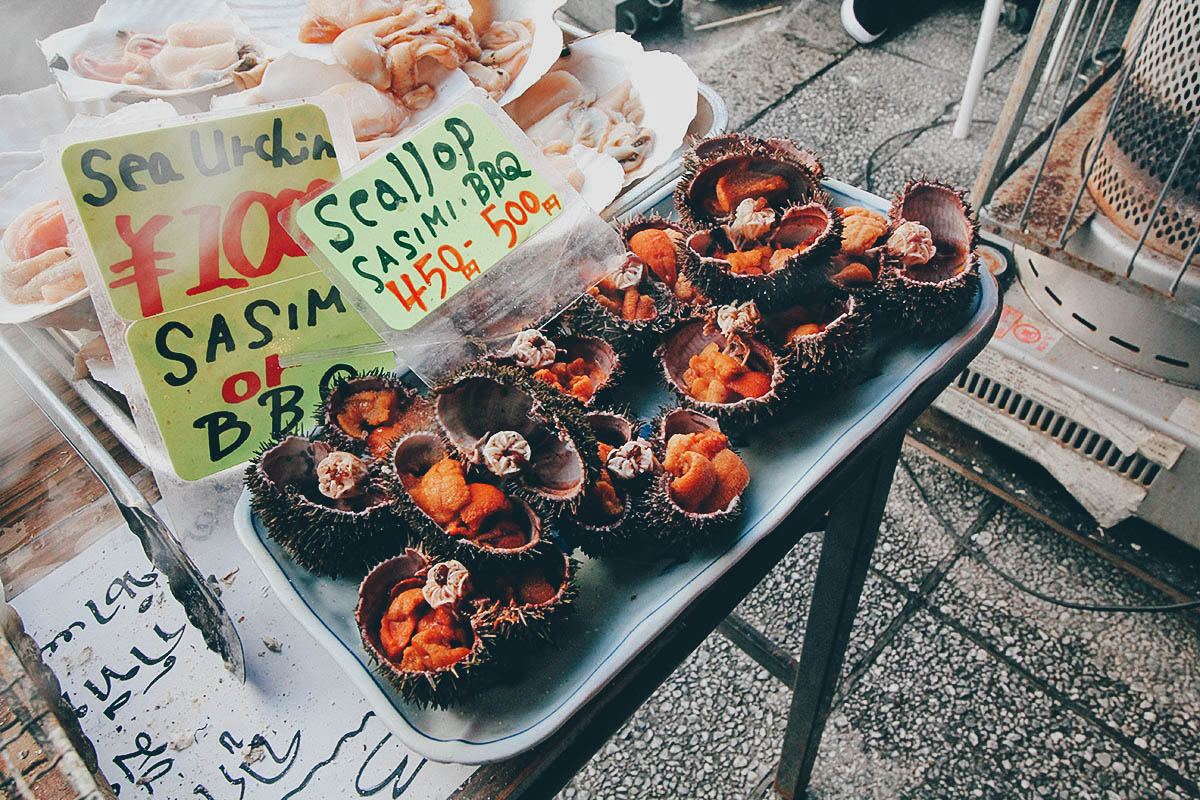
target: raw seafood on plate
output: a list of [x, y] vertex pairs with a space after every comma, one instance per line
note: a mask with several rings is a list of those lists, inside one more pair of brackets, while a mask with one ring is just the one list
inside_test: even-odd
[[888, 226], [886, 218], [882, 213], [859, 206], [851, 206], [837, 209], [842, 218], [842, 239], [839, 252], [831, 259], [829, 273], [831, 282], [841, 289], [856, 293], [868, 307], [874, 306], [894, 281], [889, 281], [889, 274], [881, 268], [882, 264], [876, 246], [886, 237]]
[[334, 60], [356, 79], [391, 94], [409, 110], [419, 110], [431, 104], [436, 94], [438, 83], [468, 60], [480, 56], [481, 49], [470, 19], [440, 0], [415, 0], [398, 4], [333, 2], [329, 0], [309, 0], [300, 23], [301, 42], [329, 44]]
[[652, 272], [642, 260], [632, 253], [627, 253], [626, 258], [619, 268], [588, 288], [564, 313], [565, 324], [582, 333], [611, 341], [622, 350], [632, 354], [639, 354], [651, 348], [672, 318], [672, 304], [669, 292], [664, 286], [652, 279]]
[[402, 508], [417, 537], [430, 552], [449, 558], [456, 558], [471, 567], [510, 563], [532, 557], [535, 549], [548, 535], [543, 518], [526, 503], [506, 490], [504, 476], [475, 469], [463, 458], [453, 456], [442, 435], [434, 431], [414, 431], [401, 438], [395, 445], [389, 470]]
[[195, 22], [180, 22], [169, 25], [161, 36], [119, 30], [113, 39], [73, 53], [70, 59], [70, 70], [84, 78], [160, 90], [183, 90], [233, 82], [243, 89], [258, 84], [265, 61], [262, 54], [254, 43], [239, 40], [231, 21], [215, 19]]
[[622, 166], [627, 184], [646, 175], [665, 163], [680, 144], [696, 111], [697, 78], [682, 60], [670, 53], [644, 51], [641, 45], [625, 34], [607, 32], [575, 41], [568, 46], [566, 54], [514, 103], [507, 104], [506, 111], [549, 155], [563, 157], [573, 145], [583, 145], [614, 158]]
[[[404, 99], [414, 88], [426, 93], [439, 82], [438, 70], [462, 69], [470, 79], [497, 100], [510, 101], [532, 82], [525, 68], [530, 64], [541, 75], [561, 50], [561, 33], [552, 15], [563, 0], [543, 0], [537, 3], [476, 1], [470, 4], [437, 0], [409, 0], [405, 2], [346, 3], [341, 0], [308, 0], [301, 16], [298, 39], [301, 44], [330, 44], [332, 59], [377, 88], [390, 91], [412, 108], [422, 107]], [[313, 58], [314, 48], [296, 51]]]
[[[677, 304], [684, 307], [708, 305], [708, 301], [691, 283], [681, 269], [683, 246], [686, 236], [683, 227], [656, 214], [635, 216], [618, 227], [627, 249], [645, 263], [649, 270], [649, 278], [669, 289]], [[681, 309], [676, 313], [685, 313]]]
[[790, 384], [791, 360], [787, 352], [778, 348], [757, 330], [761, 320], [753, 301], [738, 305], [718, 307], [708, 318], [694, 318], [683, 320], [665, 334], [657, 353], [666, 382], [685, 406], [695, 408], [734, 428], [752, 426], [771, 416], [783, 407]]
[[979, 259], [975, 249], [977, 242], [977, 226], [970, 207], [960, 191], [944, 183], [923, 178], [909, 181], [893, 200], [888, 217], [887, 239], [876, 251], [887, 279], [892, 285], [885, 301], [890, 315], [902, 329], [923, 334], [941, 335], [958, 328], [977, 293], [979, 284]]
[[675, 205], [688, 229], [709, 228], [731, 222], [742, 200], [764, 198], [772, 211], [779, 213], [788, 207], [810, 202], [819, 194], [823, 168], [814, 155], [786, 140], [757, 138], [741, 134], [726, 134], [699, 141], [683, 158], [683, 173], [675, 189]]
[[553, 16], [566, 0], [472, 0], [472, 23], [478, 35], [482, 52], [479, 58], [464, 65], [463, 69], [475, 84], [488, 91], [492, 98], [503, 105], [517, 98], [551, 68], [559, 57], [563, 46], [563, 34]]
[[[396, 134], [414, 119], [413, 111], [401, 103], [392, 93], [378, 89], [368, 83], [360, 81], [338, 64], [330, 64], [286, 53], [267, 64], [259, 86], [242, 92], [215, 97], [212, 104], [214, 110], [293, 100], [314, 96], [337, 96], [345, 102], [355, 140], [358, 144], [359, 155], [364, 157], [392, 143]], [[467, 88], [465, 77], [461, 82], [461, 88]]]
[[554, 623], [568, 611], [574, 596], [573, 579], [575, 564], [553, 545], [539, 549], [533, 558], [500, 571], [475, 570], [456, 560], [434, 560], [419, 550], [410, 549], [377, 565], [361, 582], [355, 618], [363, 646], [380, 672], [409, 702], [441, 708], [451, 707], [520, 665], [534, 643], [549, 638]]
[[594, 437], [578, 403], [520, 369], [485, 360], [470, 363], [434, 389], [434, 414], [448, 442], [463, 463], [475, 465], [503, 479], [544, 518], [552, 518], [578, 509], [587, 485], [600, 470]]
[[569, 612], [576, 593], [573, 583], [578, 564], [552, 543], [538, 546], [532, 557], [501, 570], [479, 571], [474, 581], [479, 598], [477, 602], [480, 629], [495, 636], [498, 654], [503, 654], [509, 644], [523, 647], [532, 641], [549, 639], [555, 622]]
[[814, 156], [783, 140], [762, 140], [740, 135], [726, 135], [699, 142], [685, 158], [685, 171], [675, 191], [676, 204], [690, 232], [682, 244], [682, 269], [693, 286], [716, 303], [754, 300], [763, 311], [780, 309], [836, 289], [829, 279], [830, 260], [840, 247], [842, 218], [818, 183], [822, 168]]
[[110, 0], [102, 5], [91, 22], [58, 32], [38, 42], [59, 84], [69, 99], [76, 102], [125, 96], [171, 98], [211, 92], [227, 87], [243, 89], [257, 85], [267, 62], [275, 53], [250, 33], [224, 1], [208, 0], [185, 4], [164, 4], [148, 0]]
[[519, 333], [506, 351], [495, 357], [498, 363], [510, 364], [528, 371], [534, 378], [588, 406], [593, 404], [597, 395], [614, 389], [619, 382], [622, 372], [621, 355], [604, 339], [599, 337], [570, 335], [557, 328], [549, 334], [537, 329], [528, 329]]
[[409, 702], [445, 708], [466, 697], [494, 664], [488, 645], [489, 638], [479, 627], [472, 599], [474, 592], [469, 571], [461, 563], [451, 560], [434, 564], [426, 555], [412, 548], [375, 566], [361, 582], [355, 618], [363, 645], [380, 672]]
[[836, 210], [829, 206], [826, 197], [819, 196], [811, 202], [791, 206], [778, 213], [770, 208], [765, 197], [748, 196], [738, 202], [732, 219], [726, 224], [694, 232], [684, 240], [684, 273], [694, 287], [715, 302], [754, 301], [766, 311], [784, 307], [829, 288], [828, 264], [840, 241], [841, 220]]
[[827, 393], [836, 390], [843, 381], [848, 378], [870, 349], [871, 318], [856, 294], [841, 297], [832, 297], [793, 307], [768, 316], [764, 323], [766, 329], [788, 354], [791, 367], [791, 383], [797, 390]]
[[560, 531], [570, 544], [577, 545], [590, 556], [597, 557], [622, 554], [632, 549], [641, 549], [644, 532], [647, 489], [661, 467], [654, 458], [650, 443], [641, 436], [641, 423], [622, 411], [602, 410], [588, 413], [585, 418], [595, 435], [602, 468], [596, 479], [589, 485], [584, 499], [577, 513], [559, 520]]
[[384, 460], [390, 457], [395, 442], [403, 435], [419, 428], [428, 427], [428, 405], [425, 399], [408, 387], [394, 374], [380, 370], [344, 378], [332, 384], [321, 401], [318, 414], [330, 440], [342, 449]]
[[30, 207], [8, 225], [0, 239], [4, 262], [0, 266], [0, 294], [11, 303], [24, 304], [39, 302], [54, 304], [86, 291], [86, 283], [79, 260], [73, 255], [67, 240], [67, 225], [57, 200], [48, 200]]
[[381, 0], [377, 2], [344, 2], [340, 0], [237, 0], [232, 4], [256, 35], [287, 52], [280, 67], [267, 68], [263, 86], [252, 102], [269, 102], [327, 93], [343, 95], [349, 106], [362, 156], [387, 144], [402, 127], [421, 119], [442, 95], [457, 96], [474, 82], [502, 103], [516, 98], [553, 63], [562, 47], [562, 34], [552, 16], [563, 0], [479, 2], [470, 5], [460, 0]]

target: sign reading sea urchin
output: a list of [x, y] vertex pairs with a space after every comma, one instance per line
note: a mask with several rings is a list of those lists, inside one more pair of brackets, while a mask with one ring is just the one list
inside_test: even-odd
[[[74, 214], [88, 242], [85, 270], [107, 341], [121, 365], [125, 347], [136, 371], [126, 382], [142, 385], [146, 401], [131, 397], [140, 424], [156, 427], [174, 472], [184, 480], [195, 481], [248, 460], [262, 442], [311, 423], [311, 412], [322, 389], [340, 375], [394, 364], [371, 329], [283, 227], [278, 214], [340, 176], [326, 113], [314, 103], [301, 103], [278, 108], [199, 115], [149, 130], [140, 128], [68, 145], [60, 156]], [[288, 357], [328, 347], [376, 349], [374, 353], [315, 358], [298, 365], [287, 364]]]

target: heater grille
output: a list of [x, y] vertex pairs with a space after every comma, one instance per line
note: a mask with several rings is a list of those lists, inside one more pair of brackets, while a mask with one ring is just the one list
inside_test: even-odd
[[[1143, 53], [1125, 68], [1130, 71], [1127, 87], [1112, 111], [1111, 124], [1088, 182], [1094, 199], [1103, 212], [1130, 236], [1138, 238], [1154, 213], [1146, 245], [1178, 260], [1184, 257], [1200, 231], [1200, 145], [1187, 139], [1200, 113], [1200, 4], [1192, 0], [1161, 0], [1146, 32]], [[1168, 180], [1171, 185], [1156, 215], [1154, 210], [1158, 198]]]
[[1079, 422], [1046, 406], [1040, 402], [1021, 393], [999, 381], [967, 368], [958, 377], [954, 385], [960, 390], [1034, 429], [1129, 480], [1146, 487], [1151, 486], [1161, 469], [1160, 465], [1138, 453], [1123, 453], [1109, 438]]

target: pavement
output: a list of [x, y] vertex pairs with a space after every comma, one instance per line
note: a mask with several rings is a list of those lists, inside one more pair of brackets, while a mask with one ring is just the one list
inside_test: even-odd
[[[820, 800], [875, 798], [1200, 798], [1200, 612], [1142, 614], [1069, 610], [1033, 598], [987, 569], [990, 562], [1050, 596], [1084, 603], [1145, 606], [1174, 602], [1135, 569], [1082, 537], [1072, 539], [1013, 508], [911, 446], [905, 445], [809, 791]], [[970, 186], [1019, 59], [1023, 38], [1001, 27], [993, 47], [971, 137], [960, 143], [949, 136], [978, 29], [981, 2], [945, 3], [870, 46], [858, 46], [841, 30], [836, 0], [804, 0], [756, 20], [697, 33], [693, 26], [779, 3], [685, 0], [682, 22], [642, 39], [647, 47], [676, 51], [727, 101], [731, 128], [788, 137], [823, 154], [830, 175], [886, 195], [923, 172]], [[770, 798], [791, 692], [720, 635], [712, 634], [561, 792], [563, 800], [657, 798]], [[805, 537], [737, 610], [793, 654], [799, 652], [819, 547], [820, 533]], [[1151, 578], [1193, 573], [1200, 559], [1194, 551], [1167, 548], [1176, 556]], [[613, 4], [593, 0], [570, 0], [565, 9], [582, 20]]]

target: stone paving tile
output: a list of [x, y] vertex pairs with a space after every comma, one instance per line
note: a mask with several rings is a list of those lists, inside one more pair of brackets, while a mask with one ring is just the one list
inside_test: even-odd
[[692, 655], [558, 795], [559, 800], [674, 800], [678, 798], [725, 800], [747, 797], [775, 766], [780, 748], [791, 693], [722, 637], [714, 634]]
[[[746, 25], [732, 25], [706, 31], [694, 31], [693, 26], [713, 19], [732, 15], [736, 13], [729, 3], [686, 4], [682, 20], [646, 32], [637, 37], [645, 49], [658, 49], [670, 51], [680, 56], [694, 68], [708, 62], [716, 53], [728, 57], [738, 52], [740, 42], [749, 35]], [[727, 9], [728, 13], [716, 14], [718, 8]], [[754, 4], [747, 4], [746, 10], [753, 10]]]
[[837, 57], [818, 49], [797, 42], [786, 34], [777, 31], [744, 41], [744, 51], [738, 55], [736, 69], [730, 69], [730, 60], [723, 55], [695, 68], [700, 80], [712, 86], [725, 101], [729, 114], [729, 129], [740, 130], [764, 110], [807, 80], [836, 61]]
[[647, 49], [668, 49], [684, 58], [702, 81], [713, 87], [725, 102], [729, 113], [729, 128], [735, 131], [795, 88], [837, 60], [838, 54], [855, 44], [847, 35], [833, 35], [828, 25], [805, 10], [805, 3], [789, 6], [779, 13], [757, 20], [701, 32], [691, 30], [695, 24], [753, 10], [755, 4], [727, 3], [689, 5], [684, 8], [684, 23], [647, 34], [640, 39]]
[[[871, 176], [864, 176], [863, 186], [886, 197], [901, 187], [906, 180], [923, 174], [955, 183], [969, 191], [973, 184], [1006, 98], [1008, 82], [993, 81], [990, 77], [978, 99], [969, 136], [962, 140], [953, 139], [952, 133], [959, 106], [957, 100], [933, 123], [912, 127], [924, 129], [911, 136], [903, 136], [882, 149], [874, 160]], [[1014, 148], [1014, 153], [1044, 125], [1053, 121], [1055, 111], [1048, 107], [1031, 112]]]
[[994, 126], [977, 122], [982, 118], [977, 112], [970, 137], [963, 140], [953, 139], [954, 116], [940, 119], [937, 124], [920, 133], [887, 160], [876, 159], [868, 175], [864, 175], [862, 187], [890, 199], [910, 179], [924, 176], [941, 180], [966, 190], [970, 189], [973, 184]]
[[[1084, 612], [1058, 608], [1027, 595], [995, 576], [972, 557], [961, 556], [932, 597], [929, 604], [974, 630], [1038, 678], [1118, 732], [1137, 749], [1150, 753], [1195, 785], [1200, 779], [1200, 613], [1168, 614], [1131, 614]], [[1155, 605], [1171, 601], [1090, 551], [1007, 506], [974, 537], [989, 560], [1047, 595], [1080, 602], [1127, 605]]]
[[[804, 537], [743, 602], [736, 609], [737, 613], [798, 659], [802, 645], [822, 538], [819, 532]], [[856, 666], [876, 643], [880, 636], [904, 608], [907, 597], [888, 582], [873, 573], [868, 573], [860, 602], [859, 612], [852, 628], [842, 671], [843, 677]]]
[[[910, 592], [916, 592], [929, 573], [941, 562], [958, 549], [958, 543], [946, 532], [938, 518], [926, 504], [917, 485], [902, 466], [898, 466], [884, 513], [873, 564], [880, 572]], [[971, 523], [965, 520], [962, 531]], [[957, 515], [951, 519], [959, 520], [962, 515]]]
[[902, 450], [903, 464], [911, 471], [938, 513], [959, 533], [965, 533], [974, 523], [987, 504], [991, 496], [985, 490], [944, 466], [914, 447], [907, 445]]
[[815, 765], [809, 796], [815, 800], [886, 798], [1054, 797], [1067, 799], [1192, 797], [1184, 787], [1175, 785], [1091, 723], [924, 610], [915, 615], [854, 686], [848, 698], [831, 714]]
[[[963, 84], [969, 69], [979, 31], [983, 3], [957, 0], [944, 0], [939, 3], [934, 3], [909, 24], [898, 26], [895, 30], [876, 42], [874, 46], [932, 68], [949, 71], [961, 76]], [[989, 52], [988, 69], [995, 68], [1009, 53], [1023, 45], [1025, 37], [1014, 33], [1002, 24], [998, 28]]]
[[913, 62], [878, 49], [858, 48], [749, 127], [749, 132], [756, 135], [789, 137], [821, 155], [829, 175], [850, 183], [858, 183], [863, 173], [868, 155], [882, 143], [895, 134], [936, 120], [958, 96], [960, 79], [951, 73], [930, 69], [916, 81], [898, 81], [897, 77], [911, 73]]
[[834, 54], [843, 54], [854, 48], [859, 46], [842, 27], [840, 19], [840, 3], [827, 0], [805, 0], [789, 6], [785, 11], [786, 19], [785, 31], [797, 40]]

